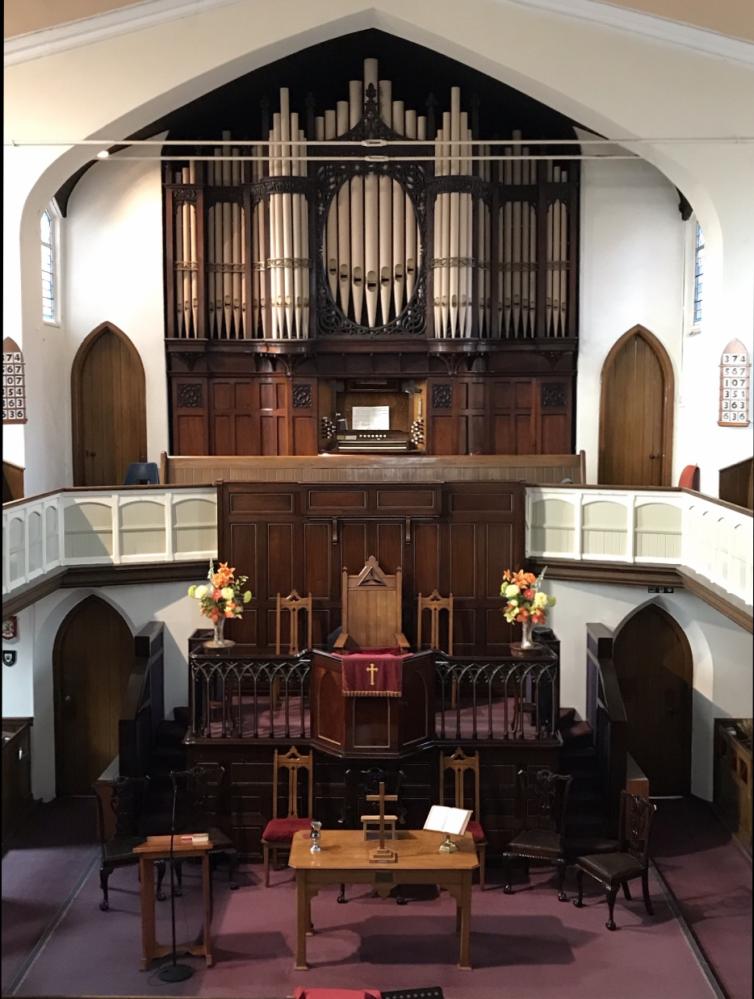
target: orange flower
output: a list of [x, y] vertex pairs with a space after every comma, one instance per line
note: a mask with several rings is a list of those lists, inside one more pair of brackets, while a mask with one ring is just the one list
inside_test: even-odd
[[210, 612], [209, 616], [213, 623], [217, 623], [221, 616], [220, 611], [215, 608]]
[[534, 595], [535, 595], [535, 591], [530, 588], [527, 588], [529, 589], [524, 590], [524, 597], [529, 600], [533, 599]]
[[228, 618], [232, 618], [235, 616], [233, 610], [226, 610], [224, 615], [226, 619]]

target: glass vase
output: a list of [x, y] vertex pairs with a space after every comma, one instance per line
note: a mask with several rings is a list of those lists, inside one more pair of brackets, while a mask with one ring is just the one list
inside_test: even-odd
[[531, 641], [532, 627], [531, 620], [527, 620], [522, 623], [522, 635], [520, 645], [521, 649], [531, 649], [534, 643]]
[[213, 623], [213, 638], [204, 643], [204, 647], [210, 649], [219, 649], [231, 647], [236, 643], [232, 640], [224, 638], [224, 628], [226, 619], [222, 617], [217, 621]]

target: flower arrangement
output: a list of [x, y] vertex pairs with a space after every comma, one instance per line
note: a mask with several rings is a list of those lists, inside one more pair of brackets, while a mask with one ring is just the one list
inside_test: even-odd
[[503, 611], [505, 619], [508, 623], [521, 623], [523, 627], [523, 637], [521, 648], [531, 648], [530, 631], [532, 625], [544, 622], [547, 609], [556, 603], [555, 598], [543, 592], [540, 588], [546, 570], [544, 568], [539, 576], [520, 570], [514, 572], [508, 569], [503, 574], [500, 592], [506, 601]]
[[188, 596], [199, 600], [201, 613], [212, 621], [215, 629], [215, 639], [212, 647], [231, 643], [222, 639], [223, 626], [226, 619], [242, 618], [244, 607], [252, 598], [252, 591], [244, 589], [249, 577], [241, 574], [236, 578], [234, 567], [229, 567], [228, 563], [221, 563], [215, 572], [213, 560], [210, 560], [206, 584], [191, 585], [188, 589]]

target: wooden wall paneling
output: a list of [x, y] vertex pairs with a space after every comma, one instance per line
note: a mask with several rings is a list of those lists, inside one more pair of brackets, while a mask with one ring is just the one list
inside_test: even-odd
[[449, 376], [441, 379], [428, 379], [427, 386], [428, 399], [427, 410], [428, 449], [430, 454], [445, 455], [466, 453], [460, 449], [456, 395], [456, 380]]
[[318, 383], [316, 378], [291, 380], [291, 431], [292, 439], [290, 453], [297, 455], [314, 455], [318, 453], [319, 434], [318, 425]]
[[260, 428], [260, 452], [264, 455], [288, 455], [290, 451], [288, 436], [289, 404], [290, 387], [285, 377], [260, 380], [259, 410]]
[[556, 378], [544, 378], [536, 380], [534, 401], [537, 415], [536, 445], [538, 453], [558, 453], [561, 447], [570, 448], [572, 433], [571, 407], [572, 389], [571, 379], [564, 376]]
[[206, 455], [210, 453], [209, 424], [208, 386], [206, 377], [199, 375], [173, 377], [172, 382], [172, 394], [173, 434], [172, 447], [175, 453], [190, 455]]

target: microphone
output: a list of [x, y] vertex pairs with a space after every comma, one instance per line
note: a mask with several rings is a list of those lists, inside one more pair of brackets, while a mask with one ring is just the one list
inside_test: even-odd
[[173, 983], [185, 980], [193, 975], [193, 968], [186, 965], [177, 963], [176, 944], [175, 909], [174, 858], [174, 843], [176, 820], [176, 807], [178, 786], [177, 777], [190, 777], [195, 772], [191, 770], [177, 771], [170, 771], [170, 778], [172, 782], [172, 803], [169, 854], [170, 877], [171, 917], [171, 963], [158, 971], [158, 977], [162, 982]]

